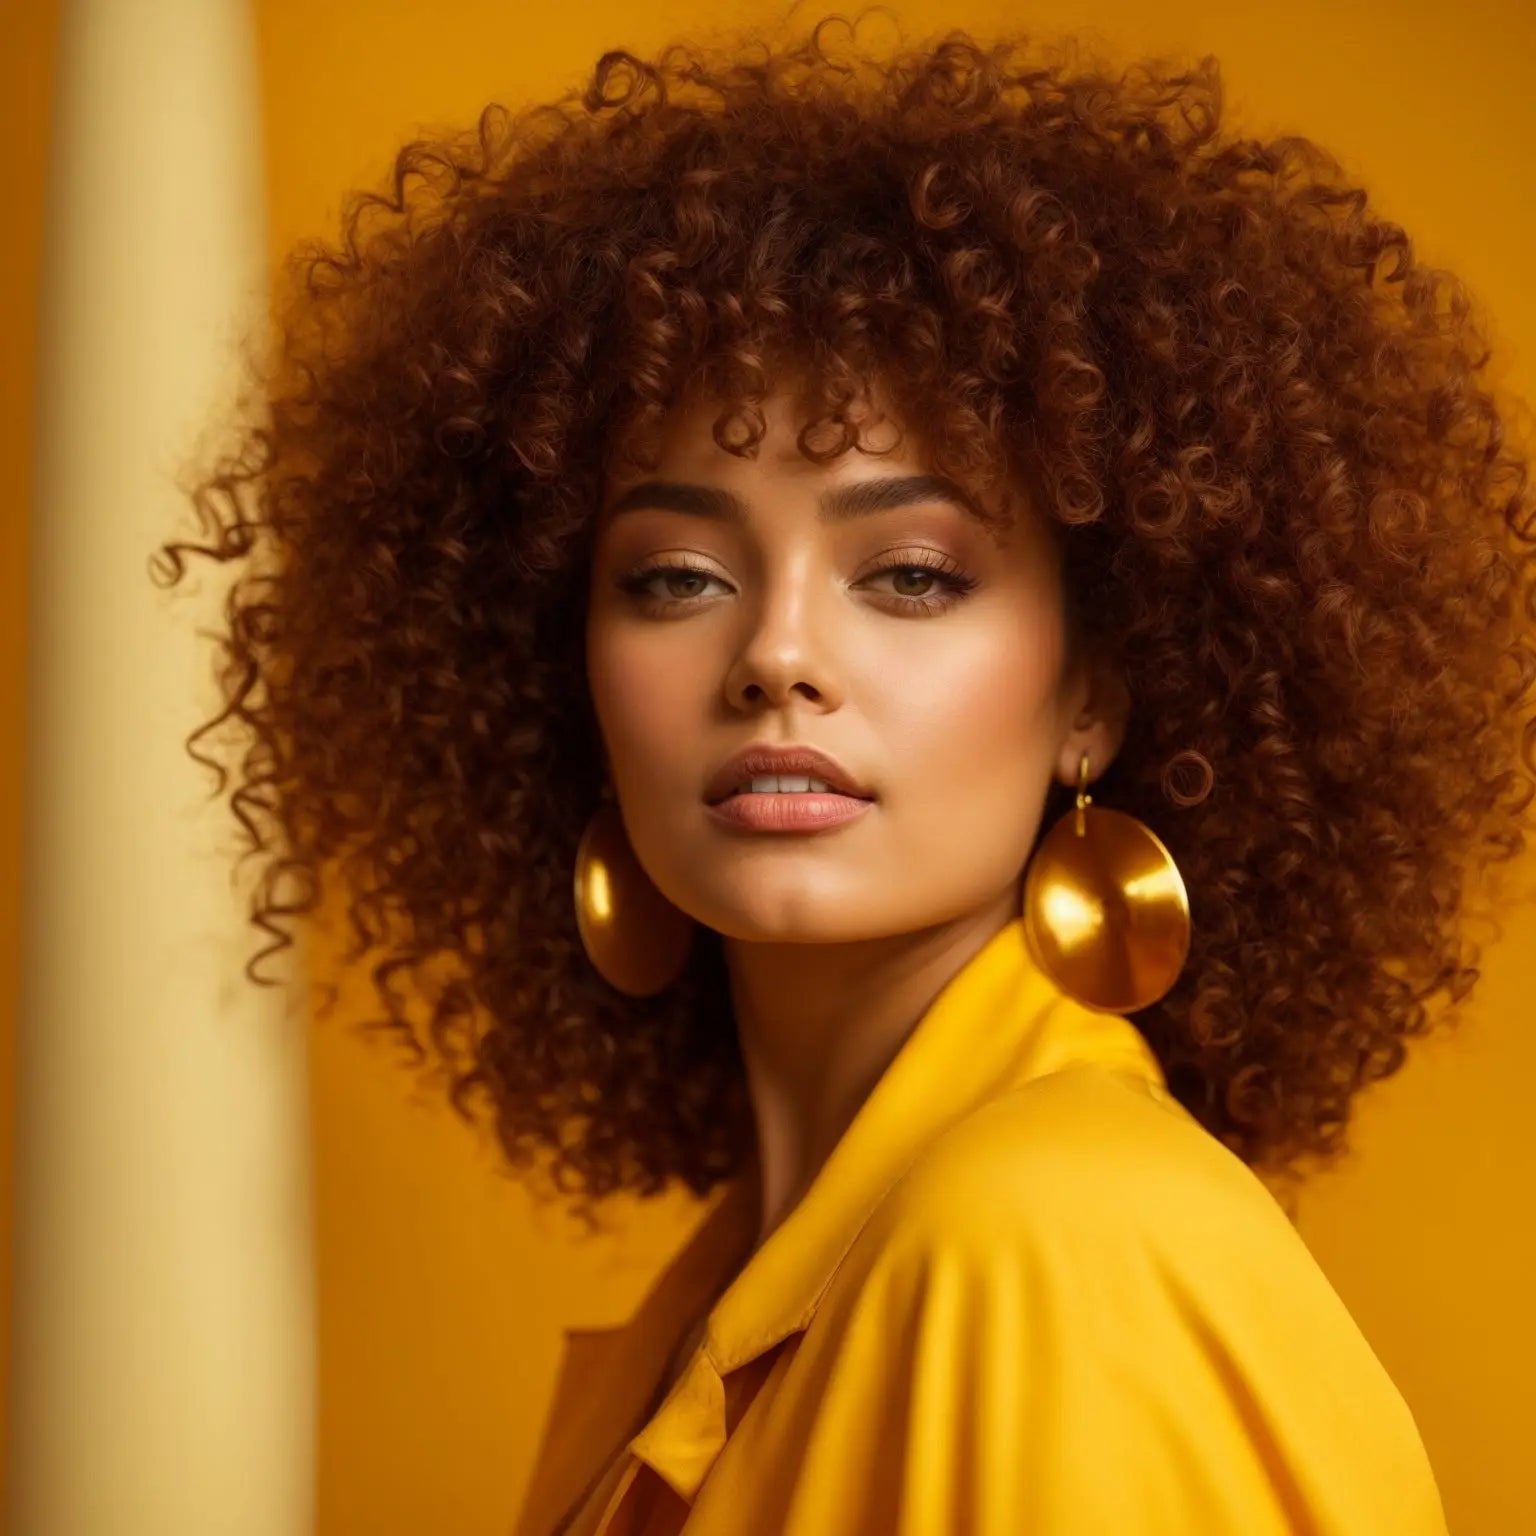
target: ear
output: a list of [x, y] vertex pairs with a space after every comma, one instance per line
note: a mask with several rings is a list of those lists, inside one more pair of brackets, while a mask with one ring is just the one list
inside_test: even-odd
[[1062, 783], [1075, 789], [1078, 783], [1081, 758], [1086, 753], [1089, 759], [1088, 776], [1090, 782], [1099, 777], [1118, 754], [1126, 733], [1132, 700], [1119, 666], [1103, 652], [1084, 651], [1071, 668], [1063, 694], [1063, 737], [1057, 763], [1057, 775]]

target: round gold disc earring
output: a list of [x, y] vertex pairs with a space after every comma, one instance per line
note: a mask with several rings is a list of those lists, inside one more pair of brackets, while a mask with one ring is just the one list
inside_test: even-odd
[[574, 866], [573, 896], [581, 942], [595, 969], [619, 992], [636, 997], [656, 995], [678, 979], [686, 966], [697, 924], [661, 893], [637, 860], [609, 785], [604, 784], [603, 801], [588, 822], [579, 841]]
[[1188, 896], [1180, 871], [1165, 845], [1146, 824], [1122, 811], [1094, 806], [1087, 791], [1089, 756], [1081, 755], [1075, 807], [1064, 814], [1041, 841], [1027, 869], [1021, 902], [1025, 933], [1034, 958], [1061, 991], [1093, 1010], [1123, 1014], [1148, 1007], [1171, 990], [1187, 959], [1191, 929]]

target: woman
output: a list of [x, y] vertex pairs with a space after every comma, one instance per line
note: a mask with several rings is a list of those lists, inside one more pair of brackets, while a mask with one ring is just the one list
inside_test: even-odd
[[[393, 1029], [449, 1066], [456, 1108], [489, 1108], [512, 1166], [544, 1165], [584, 1201], [681, 1182], [718, 1200], [539, 1468], [520, 1531], [728, 1533], [1443, 1533], [1445, 1517], [1413, 1416], [1271, 1192], [1341, 1151], [1355, 1095], [1398, 1068], [1434, 994], [1465, 995], [1464, 878], [1525, 846], [1530, 493], [1481, 372], [1487, 354], [1455, 279], [1414, 264], [1408, 240], [1309, 142], [1222, 135], [1217, 67], [1125, 72], [955, 35], [882, 61], [829, 50], [825, 22], [803, 44], [604, 55], [584, 92], [518, 116], [489, 108], [473, 136], [406, 146], [390, 194], [355, 201], [341, 245], [299, 253], [261, 427], [195, 489], [210, 542], [164, 548], [262, 565], [231, 602], [226, 711], [255, 736], [234, 804], [273, 865], [258, 923], [313, 910], [325, 866], [339, 866]], [[389, 981], [432, 965], [430, 1025], [420, 1039]]]

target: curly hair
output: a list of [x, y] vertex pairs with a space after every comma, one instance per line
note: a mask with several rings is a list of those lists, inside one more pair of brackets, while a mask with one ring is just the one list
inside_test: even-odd
[[[800, 451], [822, 462], [860, 441], [849, 406], [876, 375], [991, 519], [1008, 519], [1021, 485], [1061, 539], [1075, 621], [1117, 658], [1134, 703], [1129, 732], [1095, 797], [1152, 825], [1177, 859], [1191, 897], [1192, 949], [1174, 990], [1134, 1016], [1181, 1104], [1248, 1165], [1280, 1179], [1343, 1150], [1353, 1097], [1400, 1067], [1437, 991], [1459, 1003], [1478, 976], [1466, 877], [1521, 852], [1533, 777], [1531, 501], [1524, 455], [1505, 445], [1515, 405], [1487, 388], [1485, 329], [1456, 277], [1414, 262], [1410, 240], [1307, 138], [1257, 140], [1222, 131], [1219, 66], [1144, 60], [1118, 73], [1070, 39], [944, 37], [877, 57], [828, 49], [833, 14], [790, 43], [755, 34], [601, 56], [581, 88], [517, 113], [493, 102], [471, 130], [428, 133], [397, 151], [388, 188], [348, 196], [338, 243], [304, 242], [283, 267], [267, 346], [248, 378], [265, 408], [187, 485], [203, 541], [161, 544], [151, 570], [176, 583], [190, 554], [249, 565], [229, 591], [220, 643], [221, 712], [186, 739], [194, 759], [214, 768], [263, 868], [251, 920], [275, 939], [246, 966], [294, 942], [285, 923], [317, 909], [329, 865], [346, 892], [354, 961], [371, 952], [382, 1019], [470, 1124], [481, 1105], [512, 1168], [546, 1166], [567, 1194], [652, 1193], [676, 1179], [701, 1196], [745, 1166], [752, 1125], [719, 936], [702, 932], [683, 980], [656, 998], [620, 997], [595, 974], [580, 945], [571, 896], [574, 849], [601, 787], [601, 750], [583, 672], [584, 584], [604, 472], [653, 464], [661, 420], [702, 379], [721, 401], [715, 442], [751, 455], [780, 360], [810, 365]], [[225, 721], [245, 744], [230, 772], [197, 746]], [[391, 984], [403, 969], [430, 1010], [418, 1025]], [[1072, 788], [1052, 783], [1042, 828], [1071, 805]]]

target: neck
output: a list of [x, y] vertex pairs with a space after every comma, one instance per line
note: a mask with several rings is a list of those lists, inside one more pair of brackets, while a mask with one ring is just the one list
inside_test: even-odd
[[758, 1226], [754, 1252], [801, 1198], [878, 1080], [945, 985], [1019, 910], [1019, 890], [1013, 885], [987, 905], [954, 920], [918, 930], [847, 943], [764, 943], [727, 939], [724, 946], [734, 1012], [757, 1129]]

